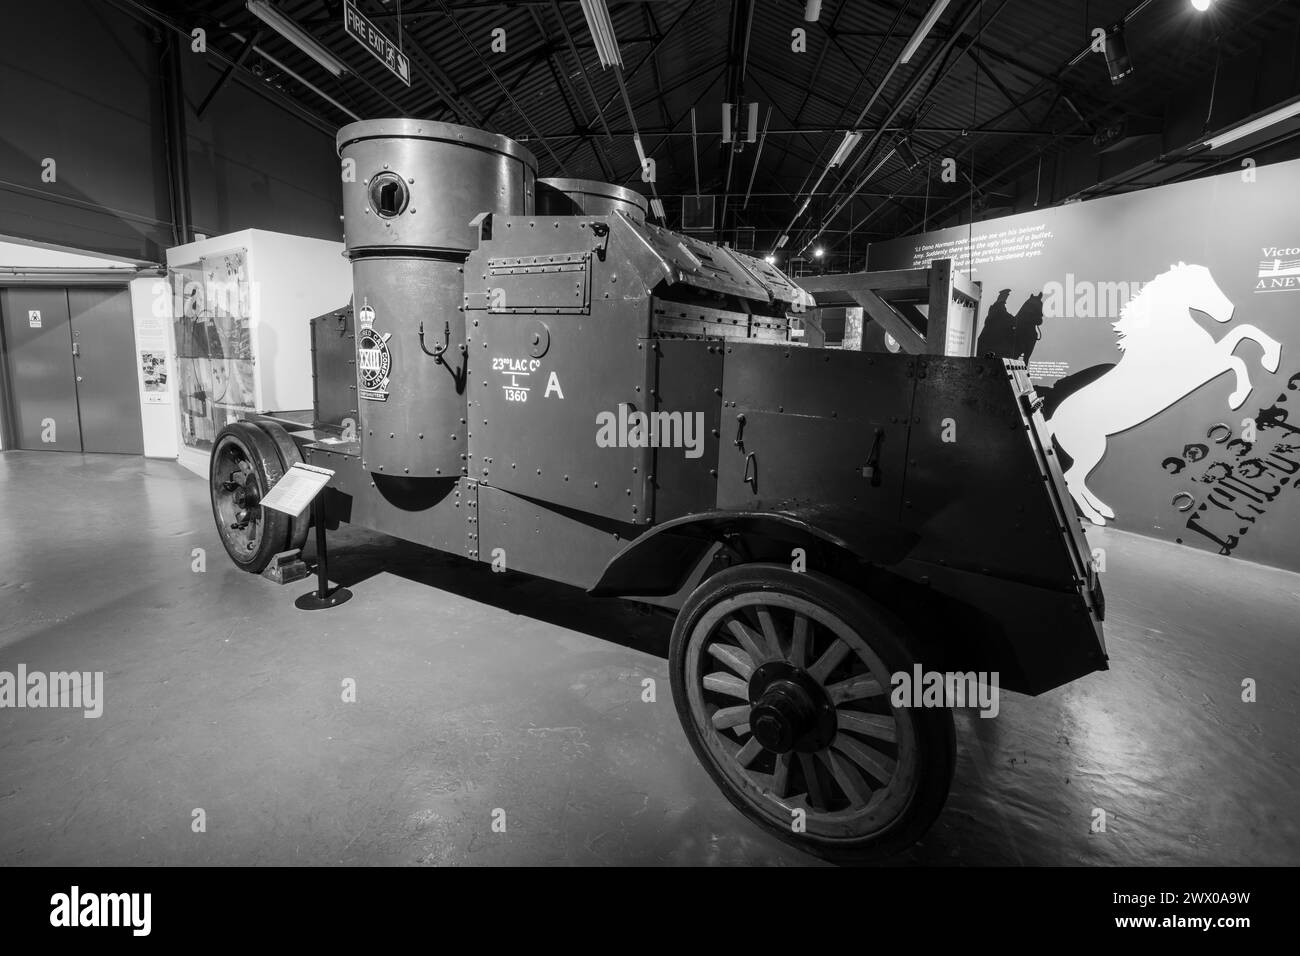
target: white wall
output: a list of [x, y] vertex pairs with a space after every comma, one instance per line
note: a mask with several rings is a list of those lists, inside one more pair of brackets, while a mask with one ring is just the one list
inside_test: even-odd
[[176, 459], [179, 449], [179, 439], [176, 426], [178, 402], [173, 320], [168, 285], [163, 277], [133, 279], [130, 285], [137, 355], [143, 351], [165, 351], [167, 356], [168, 386], [164, 394], [145, 392], [143, 365], [137, 360], [137, 371], [145, 457]]
[[254, 320], [258, 327], [259, 362], [268, 368], [259, 369], [263, 409], [283, 411], [312, 408], [313, 392], [309, 319], [347, 305], [352, 292], [352, 271], [342, 243], [251, 229], [253, 240], [250, 268], [258, 291]]

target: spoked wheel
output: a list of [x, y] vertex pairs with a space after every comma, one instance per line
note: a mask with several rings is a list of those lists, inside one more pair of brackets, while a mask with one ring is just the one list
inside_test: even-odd
[[731, 803], [783, 840], [826, 858], [845, 862], [878, 859], [906, 848], [919, 839], [942, 809], [954, 769], [955, 737], [950, 710], [895, 708], [890, 703], [891, 673], [912, 670], [914, 660], [893, 618], [835, 580], [812, 572], [798, 573], [780, 565], [754, 564], [727, 569], [706, 580], [688, 599], [674, 626], [670, 652], [672, 688], [676, 709], [695, 751]]
[[274, 441], [256, 426], [247, 422], [237, 422], [223, 428], [214, 445], [210, 463], [210, 490], [214, 517], [223, 545], [236, 565], [250, 572], [259, 573], [268, 565], [275, 554], [285, 550], [290, 528], [290, 516], [261, 506], [261, 500], [284, 474]]

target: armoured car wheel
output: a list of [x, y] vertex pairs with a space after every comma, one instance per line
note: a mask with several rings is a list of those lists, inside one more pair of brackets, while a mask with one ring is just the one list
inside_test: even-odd
[[785, 841], [825, 858], [845, 862], [875, 860], [909, 847], [928, 829], [945, 802], [955, 763], [955, 734], [950, 710], [893, 707], [890, 701], [891, 673], [911, 670], [914, 660], [893, 617], [833, 579], [812, 572], [798, 573], [780, 565], [752, 564], [726, 569], [703, 582], [687, 600], [674, 627], [670, 648], [672, 690], [678, 715], [697, 755], [729, 800], [742, 812]]
[[236, 566], [253, 573], [260, 573], [276, 553], [285, 549], [289, 531], [290, 516], [261, 506], [260, 501], [284, 474], [273, 440], [256, 426], [247, 422], [237, 422], [224, 427], [217, 437], [210, 460], [210, 489], [214, 518], [223, 544]]
[[[275, 422], [259, 421], [256, 425], [269, 436], [275, 444], [283, 472], [287, 472], [295, 463], [301, 463], [303, 459], [296, 444], [285, 429]], [[310, 506], [300, 515], [291, 519], [287, 542], [283, 550], [302, 550], [305, 545], [311, 524], [312, 512]]]

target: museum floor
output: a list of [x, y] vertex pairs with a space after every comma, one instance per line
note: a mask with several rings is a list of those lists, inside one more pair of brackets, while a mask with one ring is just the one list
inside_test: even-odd
[[[301, 612], [292, 604], [307, 582], [280, 587], [233, 569], [214, 534], [205, 483], [172, 463], [129, 457], [6, 451], [0, 461], [0, 671], [105, 671], [103, 717], [67, 710], [0, 709], [0, 864], [807, 864], [813, 860], [765, 835], [728, 804], [693, 757], [672, 709], [665, 660], [667, 622], [562, 586], [509, 576], [363, 532], [337, 535], [338, 574], [356, 593], [351, 603], [327, 612]], [[1295, 864], [1300, 858], [1296, 795], [1300, 790], [1300, 576], [1117, 532], [1089, 534], [1106, 552], [1110, 669], [1035, 699], [1005, 694], [997, 719], [958, 715], [959, 763], [948, 805], [927, 838], [899, 862], [942, 864]], [[1245, 677], [1258, 681], [1258, 703], [1240, 702]], [[1094, 807], [1107, 811], [1106, 832], [1090, 833]], [[657, 679], [657, 703], [640, 699], [645, 677]], [[206, 548], [207, 571], [193, 572], [193, 548]], [[346, 678], [356, 680], [356, 703], [341, 701]], [[492, 832], [492, 813], [505, 810], [506, 833]], [[192, 832], [194, 809], [204, 810], [207, 832]]]

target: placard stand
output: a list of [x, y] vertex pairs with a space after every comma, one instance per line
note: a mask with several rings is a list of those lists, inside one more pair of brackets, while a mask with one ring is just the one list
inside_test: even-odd
[[335, 607], [344, 603], [353, 596], [351, 591], [340, 585], [331, 590], [329, 586], [325, 520], [325, 510], [323, 502], [324, 488], [314, 498], [311, 506], [313, 510], [313, 522], [315, 526], [317, 559], [317, 589], [295, 599], [295, 606], [302, 610], [317, 610]]

